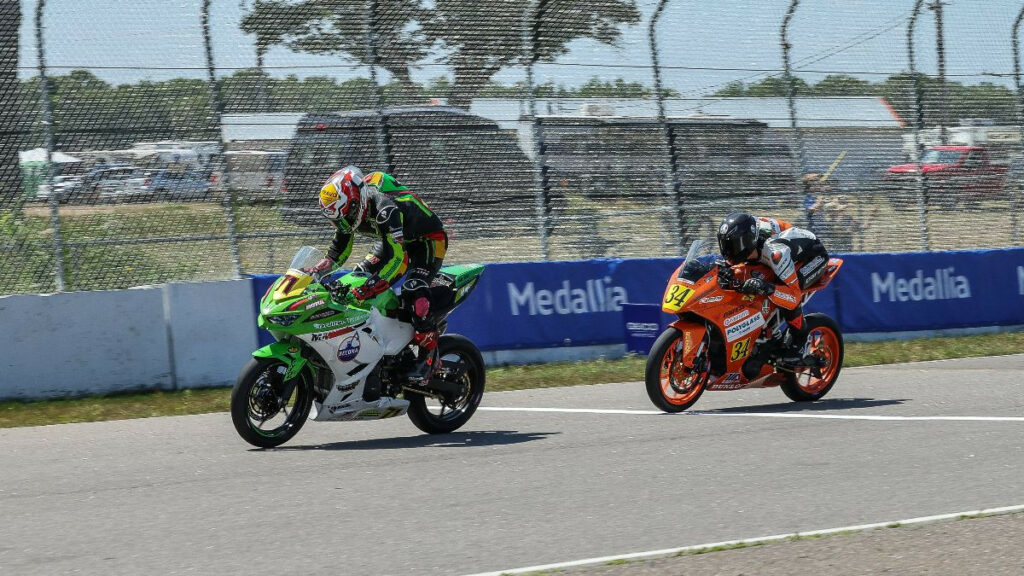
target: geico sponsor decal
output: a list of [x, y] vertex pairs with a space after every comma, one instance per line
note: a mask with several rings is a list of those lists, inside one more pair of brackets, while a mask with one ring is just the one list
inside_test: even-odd
[[933, 275], [925, 276], [923, 270], [917, 270], [912, 278], [897, 278], [894, 272], [889, 272], [883, 277], [874, 271], [871, 275], [873, 301], [877, 303], [886, 298], [891, 302], [919, 301], [924, 300], [930, 301], [937, 300], [971, 298], [970, 284], [966, 276], [956, 275], [954, 266], [935, 270]]
[[602, 279], [587, 279], [583, 287], [574, 287], [569, 280], [563, 280], [561, 287], [554, 290], [537, 289], [532, 281], [520, 288], [514, 283], [507, 283], [511, 313], [515, 316], [521, 315], [582, 314], [600, 312], [619, 312], [623, 303], [627, 301], [627, 291], [623, 287], [611, 285], [611, 278], [606, 277]]
[[698, 302], [707, 304], [721, 301], [724, 297], [720, 295], [718, 296], [714, 296], [701, 298]]
[[727, 341], [732, 341], [737, 339], [756, 330], [765, 324], [765, 320], [760, 314], [756, 314], [739, 323], [727, 328], [726, 333], [726, 337]]
[[750, 315], [750, 310], [743, 310], [738, 313], [732, 316], [728, 317], [724, 320], [724, 325], [728, 326]]
[[660, 329], [659, 324], [655, 323], [633, 322], [627, 322], [626, 326], [627, 330], [634, 331], [656, 331]]

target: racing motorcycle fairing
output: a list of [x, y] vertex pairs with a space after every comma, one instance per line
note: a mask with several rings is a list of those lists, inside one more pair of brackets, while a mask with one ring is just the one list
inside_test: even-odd
[[[670, 279], [663, 296], [662, 309], [679, 317], [671, 325], [685, 335], [684, 354], [697, 350], [700, 334], [710, 332], [709, 358], [711, 365], [711, 377], [706, 387], [710, 390], [732, 390], [779, 385], [784, 377], [763, 357], [771, 346], [777, 346], [781, 333], [782, 318], [777, 306], [766, 296], [739, 293], [734, 288], [750, 277], [771, 278], [773, 274], [769, 268], [759, 263], [746, 263], [729, 267], [717, 254], [712, 243], [697, 240], [688, 253], [684, 263], [677, 268]], [[803, 302], [812, 294], [826, 287], [844, 261], [831, 257], [826, 265], [826, 271], [816, 283], [804, 290]], [[730, 280], [732, 286], [721, 286], [720, 268], [730, 268], [724, 276]]]
[[[400, 319], [400, 301], [393, 290], [386, 290], [364, 302], [349, 298], [342, 302], [335, 302], [326, 287], [307, 271], [323, 258], [323, 254], [314, 247], [303, 247], [296, 254], [286, 273], [275, 281], [261, 299], [258, 326], [269, 331], [278, 341], [253, 352], [254, 357], [274, 357], [287, 366], [285, 381], [291, 381], [309, 364], [329, 370], [331, 382], [323, 384], [310, 412], [310, 420], [360, 420], [386, 418], [405, 414], [409, 404], [407, 400], [383, 396], [364, 401], [364, 394], [369, 378], [380, 378], [374, 371], [385, 356], [396, 356], [412, 342], [414, 330], [411, 324]], [[432, 299], [439, 303], [430, 318], [438, 322], [465, 300], [475, 286], [484, 269], [480, 264], [442, 267], [431, 287]], [[360, 272], [350, 272], [334, 281], [352, 289], [364, 284], [370, 275]]]

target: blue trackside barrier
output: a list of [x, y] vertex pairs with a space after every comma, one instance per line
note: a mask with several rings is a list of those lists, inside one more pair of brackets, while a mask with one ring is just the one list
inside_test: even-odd
[[[660, 312], [660, 301], [668, 278], [681, 262], [681, 258], [655, 258], [647, 259], [603, 259], [567, 262], [489, 263], [474, 293], [450, 316], [450, 331], [466, 335], [483, 350], [506, 350], [614, 344], [625, 342], [624, 323], [660, 324], [659, 329], [666, 323]], [[897, 254], [844, 254], [845, 265], [828, 289], [818, 293], [807, 306], [807, 312], [821, 311], [835, 318], [846, 333], [894, 332], [1024, 324], [1024, 248], [1009, 249]], [[254, 276], [253, 289], [257, 303], [276, 276]], [[634, 311], [626, 303], [651, 304], [655, 313]], [[627, 321], [626, 314], [645, 314]], [[261, 334], [261, 342], [268, 342], [269, 334]]]
[[912, 253], [855, 254], [845, 256], [845, 264], [836, 279], [839, 299], [839, 322], [844, 331], [851, 333], [928, 330], [1024, 324], [1024, 248]]

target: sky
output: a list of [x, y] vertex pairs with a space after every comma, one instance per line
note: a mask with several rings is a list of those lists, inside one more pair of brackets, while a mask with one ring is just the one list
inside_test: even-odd
[[[202, 0], [46, 0], [44, 19], [46, 60], [51, 76], [82, 67], [114, 85], [179, 77], [206, 78], [199, 13]], [[782, 68], [779, 30], [790, 0], [669, 0], [656, 28], [664, 85], [688, 96], [707, 95], [731, 80], [755, 81]], [[876, 81], [907, 69], [906, 24], [914, 3], [910, 0], [801, 0], [788, 33], [796, 75], [814, 83], [829, 73], [844, 73]], [[944, 25], [948, 79], [971, 84], [985, 81], [1012, 86], [1011, 34], [1013, 21], [1024, 4], [1019, 0], [945, 0]], [[615, 47], [588, 40], [572, 41], [569, 52], [551, 64], [537, 65], [536, 80], [576, 87], [594, 75], [606, 80], [618, 78], [652, 84], [647, 28], [658, 0], [637, 0], [642, 19], [638, 25], [622, 27], [623, 36]], [[255, 65], [254, 38], [241, 32], [238, 26], [253, 0], [214, 0], [211, 14], [213, 49], [219, 76]], [[314, 56], [274, 46], [266, 57], [267, 70], [275, 76], [330, 76], [342, 79], [368, 76], [368, 70], [338, 56]], [[37, 74], [34, 23], [37, 0], [21, 0], [22, 14], [19, 63], [22, 78]], [[925, 9], [917, 21], [915, 60], [918, 71], [936, 73], [935, 22], [932, 11]], [[436, 63], [413, 70], [413, 80], [423, 82], [451, 71]], [[494, 80], [510, 84], [526, 77], [522, 68], [510, 68], [498, 73]]]

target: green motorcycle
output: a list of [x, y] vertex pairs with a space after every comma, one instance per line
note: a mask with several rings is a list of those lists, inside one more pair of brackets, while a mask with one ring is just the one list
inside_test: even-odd
[[[414, 331], [395, 293], [390, 289], [362, 303], [347, 296], [340, 302], [334, 301], [323, 279], [306, 272], [324, 257], [317, 248], [303, 247], [298, 251], [285, 274], [278, 278], [261, 299], [257, 325], [271, 332], [277, 342], [254, 351], [252, 360], [241, 371], [231, 395], [231, 416], [238, 434], [250, 444], [265, 448], [278, 446], [292, 438], [308, 420], [329, 421], [377, 420], [406, 414], [418, 428], [427, 433], [451, 433], [470, 419], [482, 399], [485, 382], [484, 363], [479, 349], [466, 337], [445, 333], [447, 315], [466, 299], [484, 271], [480, 265], [442, 267], [431, 286], [431, 319], [438, 324], [439, 339], [436, 365], [429, 381], [414, 384], [404, 377], [416, 358], [416, 345], [412, 343]], [[363, 284], [369, 276], [353, 271], [334, 281], [353, 289]]]

